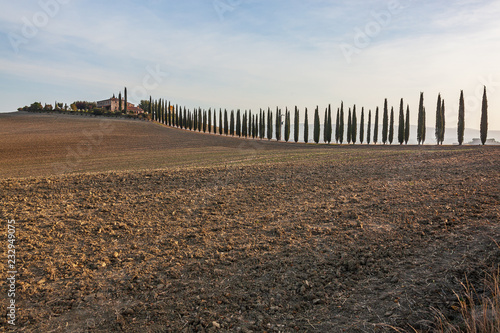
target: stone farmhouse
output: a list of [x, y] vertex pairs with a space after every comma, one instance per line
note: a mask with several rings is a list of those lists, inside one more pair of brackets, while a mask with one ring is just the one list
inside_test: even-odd
[[[114, 96], [109, 99], [98, 101], [96, 103], [98, 108], [100, 108], [113, 112], [119, 111], [119, 99]], [[135, 106], [134, 104], [127, 102], [127, 110], [136, 113], [134, 114], [145, 113], [143, 112], [145, 111], [140, 108]], [[123, 109], [125, 105], [125, 101], [122, 97], [122, 109]]]

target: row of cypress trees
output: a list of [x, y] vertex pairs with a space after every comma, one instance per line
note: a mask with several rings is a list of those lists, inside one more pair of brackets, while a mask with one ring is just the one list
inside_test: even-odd
[[[282, 141], [289, 142], [291, 131], [291, 110], [285, 109], [285, 115], [279, 107], [274, 114], [269, 107], [266, 111], [261, 109], [258, 113], [252, 114], [251, 110], [240, 111], [214, 110], [204, 110], [200, 108], [189, 110], [161, 99], [153, 101], [150, 96], [148, 110], [154, 121], [170, 126], [202, 132], [242, 137], [246, 137]], [[372, 127], [372, 111], [368, 109], [368, 115], [365, 115], [365, 109], [361, 108], [359, 122], [356, 105], [348, 109], [346, 125], [343, 101], [336, 114], [335, 129], [332, 125], [331, 105], [325, 108], [323, 126], [323, 142], [330, 144], [334, 138], [336, 143], [342, 144], [345, 137], [348, 144], [363, 143], [378, 143], [379, 137], [379, 107], [376, 108]], [[395, 112], [393, 106], [389, 111], [387, 98], [383, 105], [381, 143], [386, 144], [392, 144], [396, 139], [399, 144], [407, 144], [409, 140], [410, 128], [410, 109], [408, 104], [404, 109], [404, 102], [401, 98], [399, 109], [397, 133], [395, 131]], [[437, 101], [435, 135], [437, 144], [443, 144], [445, 131], [445, 102], [439, 93]], [[420, 93], [417, 130], [417, 144], [424, 144], [426, 137], [426, 112], [424, 104], [424, 94]], [[465, 125], [465, 106], [463, 92], [461, 90], [458, 117], [458, 141], [461, 146], [463, 142]], [[485, 86], [483, 97], [481, 120], [481, 142], [485, 144], [487, 129], [487, 100]], [[313, 131], [313, 139], [315, 143], [319, 143], [321, 130], [319, 107], [316, 107], [314, 114]], [[299, 109], [295, 106], [294, 115], [294, 134], [293, 141], [299, 142]], [[309, 128], [308, 111], [305, 107], [303, 141], [307, 143], [309, 139]], [[365, 128], [365, 118], [368, 122]]]

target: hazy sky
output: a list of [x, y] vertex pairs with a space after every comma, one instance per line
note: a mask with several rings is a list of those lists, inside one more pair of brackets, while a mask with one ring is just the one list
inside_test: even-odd
[[35, 101], [52, 104], [55, 100], [69, 104], [76, 100], [102, 100], [128, 87], [129, 100], [134, 103], [147, 98], [165, 98], [188, 107], [251, 109], [299, 106], [311, 110], [318, 104], [322, 111], [330, 102], [335, 111], [343, 99], [346, 108], [356, 103], [357, 108], [373, 109], [383, 106], [384, 97], [398, 110], [400, 98], [410, 105], [412, 124], [416, 123], [419, 93], [424, 92], [428, 126], [433, 126], [438, 92], [445, 99], [447, 127], [455, 127], [460, 89], [464, 90], [466, 101], [466, 127], [479, 128], [483, 84], [488, 88], [490, 130], [500, 130], [500, 1], [449, 0], [445, 1], [415, 0], [338, 0], [197, 0], [175, 1], [165, 0], [121, 1], [71, 0], [3, 1], [0, 16], [0, 111], [11, 111]]

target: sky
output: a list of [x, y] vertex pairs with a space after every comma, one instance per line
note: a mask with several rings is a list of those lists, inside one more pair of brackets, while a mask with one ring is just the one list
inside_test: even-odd
[[489, 130], [500, 130], [500, 25], [500, 0], [452, 0], [442, 1], [420, 0], [286, 0], [189, 0], [181, 1], [159, 0], [51, 0], [27, 1], [4, 1], [0, 15], [0, 112], [12, 111], [36, 101], [52, 104], [56, 101], [69, 104], [77, 100], [96, 101], [106, 99], [127, 88], [129, 101], [136, 104], [142, 99], [162, 98], [187, 107], [246, 109], [299, 107], [302, 113], [318, 106], [323, 111], [330, 103], [335, 111], [343, 100], [345, 108], [355, 105], [374, 112], [376, 107], [383, 107], [384, 99], [398, 111], [401, 97], [410, 107], [412, 125], [416, 124], [419, 96], [423, 91], [427, 113], [427, 126], [433, 126], [438, 93], [446, 100], [446, 127], [456, 127], [460, 90], [464, 91], [466, 103], [466, 127], [479, 129], [483, 86], [487, 88], [489, 119]]

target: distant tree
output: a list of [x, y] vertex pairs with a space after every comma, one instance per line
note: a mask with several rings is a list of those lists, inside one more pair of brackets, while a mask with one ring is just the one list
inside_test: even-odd
[[403, 98], [402, 98], [400, 102], [399, 120], [398, 125], [398, 142], [402, 145], [404, 141], [405, 135], [405, 124]]
[[438, 97], [436, 111], [436, 117], [435, 122], [436, 120], [435, 127], [435, 136], [437, 144], [438, 146], [440, 143], [441, 132], [442, 122], [442, 112], [441, 108], [442, 108], [441, 96], [439, 93]]
[[184, 107], [183, 116], [183, 128], [186, 129], [187, 127], [187, 123], [188, 119], [187, 115], [187, 111], [186, 107]]
[[235, 132], [235, 123], [234, 110], [231, 110], [230, 117], [230, 135], [233, 136], [234, 136]]
[[367, 140], [367, 144], [370, 144], [371, 140], [371, 110], [369, 110], [368, 119], [367, 130], [367, 134], [366, 138]]
[[324, 118], [324, 122], [323, 139], [324, 143], [328, 143], [328, 127], [327, 129], [328, 123], [328, 109], [325, 109]]
[[219, 134], [222, 135], [223, 133], [223, 125], [222, 121], [223, 117], [222, 116], [222, 111], [220, 107], [219, 114]]
[[209, 108], [208, 113], [207, 125], [207, 129], [208, 133], [211, 133], [212, 129], [212, 115], [211, 108]]
[[425, 133], [425, 112], [423, 102], [424, 104], [424, 95], [422, 91], [420, 94], [419, 108], [418, 112], [417, 133], [417, 140], [419, 145], [424, 143], [423, 142], [423, 137], [425, 136], [424, 131]]
[[374, 126], [374, 130], [373, 143], [376, 144], [377, 144], [378, 140], [378, 136], [379, 120], [379, 107], [377, 107], [376, 110], [375, 115]]
[[341, 145], [343, 143], [344, 135], [344, 118], [343, 101], [341, 104], [340, 114], [339, 127], [339, 141]]
[[305, 109], [304, 130], [304, 142], [307, 143], [308, 143], [308, 115], [307, 106]]
[[124, 114], [127, 114], [128, 110], [128, 102], [127, 93], [127, 89], [125, 86], [124, 91]]
[[277, 106], [276, 114], [277, 112], [276, 119], [276, 137], [277, 141], [280, 141], [281, 139], [281, 130], [282, 122], [281, 124], [282, 119], [281, 114], [281, 108], [280, 110]]
[[388, 114], [388, 110], [387, 99], [385, 99], [384, 104], [383, 119], [382, 136], [382, 140], [383, 144], [386, 144], [387, 143], [388, 135], [388, 119], [389, 121]]
[[253, 118], [251, 110], [249, 110], [248, 125], [248, 131], [249, 137], [253, 137]]
[[203, 124], [202, 129], [204, 133], [206, 132], [207, 128], [207, 111], [205, 110], [203, 110]]
[[339, 127], [340, 121], [340, 107], [339, 109], [338, 107], [336, 116], [335, 133], [335, 137], [336, 143], [339, 143], [340, 129], [340, 125]]
[[119, 94], [118, 98], [119, 102], [119, 109], [118, 109], [121, 113], [123, 109], [122, 108], [122, 96], [120, 91]]
[[290, 111], [287, 110], [289, 109], [286, 109], [285, 114], [285, 142], [288, 142], [290, 138]]
[[240, 137], [241, 137], [241, 118], [240, 109], [237, 109], [236, 120], [236, 129], [235, 131], [237, 136]]
[[463, 91], [462, 89], [461, 91], [459, 103], [459, 109], [458, 118], [457, 133], [459, 145], [462, 145], [464, 140], [465, 119], [465, 107]]
[[297, 143], [299, 139], [299, 111], [297, 106], [295, 106], [294, 124], [294, 141]]
[[224, 114], [224, 133], [225, 135], [229, 135], [229, 122], [228, 118], [227, 109], [225, 109]]
[[351, 109], [350, 107], [348, 112], [347, 135], [347, 143], [349, 144], [351, 143], [352, 129], [352, 122], [351, 118], [352, 116]]
[[203, 118], [202, 116], [203, 112], [201, 108], [198, 109], [198, 115], [197, 113], [198, 118], [197, 122], [198, 124], [198, 128], [196, 129], [200, 132], [202, 131], [203, 123]]
[[484, 86], [484, 89], [482, 101], [481, 119], [480, 126], [480, 134], [481, 142], [484, 146], [485, 144], [487, 139], [488, 123], [488, 113], [487, 115], [488, 109], [487, 94], [486, 90], [486, 86]]
[[389, 144], [392, 144], [394, 137], [394, 109], [395, 108], [391, 107], [390, 119], [389, 126]]
[[150, 95], [150, 98], [148, 108], [148, 112], [151, 116], [152, 114], [152, 98]]
[[364, 140], [364, 108], [363, 106], [361, 111], [360, 128], [360, 144], [363, 144]]
[[329, 103], [328, 109], [327, 126], [328, 135], [327, 136], [327, 143], [330, 144], [332, 140], [332, 129], [333, 131], [332, 122], [331, 107]]
[[261, 140], [265, 138], [265, 129], [266, 131], [265, 122], [265, 111], [261, 109], [260, 110], [260, 122], [259, 137]]
[[356, 111], [356, 107], [354, 104], [353, 110], [351, 122], [351, 140], [353, 144], [355, 144], [357, 139], [357, 120]]
[[320, 123], [319, 112], [318, 105], [315, 110], [314, 121], [314, 141], [317, 145], [319, 143], [320, 137]]
[[196, 131], [198, 127], [198, 110], [194, 108], [192, 116], [188, 116], [188, 119], [192, 122], [192, 126], [188, 126], [190, 130], [193, 130], [194, 127], [194, 131]]
[[405, 144], [408, 144], [410, 132], [410, 109], [408, 104], [407, 106], [406, 114], [405, 127], [405, 133], [404, 138]]

